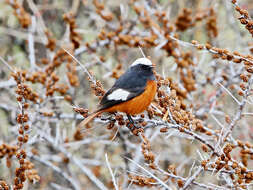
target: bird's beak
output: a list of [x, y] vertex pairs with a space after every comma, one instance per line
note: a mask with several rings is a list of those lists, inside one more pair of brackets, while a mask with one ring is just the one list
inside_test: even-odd
[[156, 67], [156, 64], [152, 63], [152, 68]]

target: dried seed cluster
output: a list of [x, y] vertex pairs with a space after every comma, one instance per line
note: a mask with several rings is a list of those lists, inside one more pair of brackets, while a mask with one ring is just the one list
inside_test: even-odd
[[20, 4], [17, 0], [6, 0], [6, 4], [7, 3], [12, 7], [14, 11], [14, 15], [16, 16], [19, 21], [19, 24], [20, 22], [22, 28], [28, 28], [31, 23], [31, 18], [29, 13], [25, 11], [25, 9]]
[[70, 28], [70, 35], [69, 35], [71, 43], [73, 44], [75, 50], [76, 49], [80, 47], [81, 36], [75, 31], [75, 30], [77, 26], [76, 23], [74, 16], [72, 13], [67, 13], [69, 14], [64, 14], [63, 17], [64, 21], [69, 24]]
[[143, 135], [145, 134], [141, 134], [143, 139], [142, 146], [141, 144], [142, 149], [142, 153], [144, 157], [145, 160], [149, 163], [149, 167], [153, 169], [156, 169], [156, 166], [154, 162], [155, 160], [155, 156], [151, 151], [151, 146], [149, 140]]
[[0, 181], [0, 188], [3, 190], [9, 190], [10, 189], [8, 185], [5, 181], [1, 180]]
[[[245, 85], [248, 81], [253, 72], [253, 56], [251, 55], [244, 55], [236, 51], [233, 52], [233, 53], [227, 50], [228, 49], [223, 49], [211, 46], [208, 42], [204, 45], [200, 44], [195, 40], [193, 40], [192, 43], [195, 46], [199, 49], [205, 49], [213, 53], [213, 58], [218, 59], [220, 59], [230, 61], [237, 64], [241, 63], [244, 65], [245, 73], [242, 73], [240, 76], [244, 83], [240, 84], [242, 85], [240, 86], [243, 91], [246, 89]], [[225, 75], [223, 75], [224, 80], [228, 80], [228, 77]], [[244, 93], [242, 92], [237, 93], [242, 96], [243, 96]], [[207, 80], [211, 80], [209, 79], [207, 78]]]
[[237, 0], [232, 0], [232, 2], [235, 6], [235, 10], [242, 16], [238, 18], [241, 23], [241, 24], [245, 25], [245, 27], [249, 32], [252, 36], [253, 38], [253, 21], [250, 17], [248, 11], [239, 7], [237, 3]]
[[0, 159], [3, 159], [6, 155], [6, 164], [9, 169], [11, 166], [11, 159], [16, 153], [18, 149], [18, 146], [14, 145], [15, 146], [6, 144], [1, 144], [0, 147]]
[[129, 183], [132, 183], [141, 187], [145, 187], [143, 186], [150, 187], [155, 186], [155, 184], [156, 180], [150, 177], [146, 177], [135, 175], [137, 176], [133, 175], [128, 175], [129, 179]]
[[40, 178], [38, 174], [37, 170], [34, 169], [34, 164], [27, 160], [26, 159], [27, 156], [25, 150], [23, 149], [21, 150], [16, 155], [16, 156], [19, 161], [19, 168], [16, 168], [14, 182], [14, 190], [23, 189], [24, 185], [23, 183], [28, 179], [31, 183], [33, 183], [40, 180]]
[[96, 9], [96, 13], [99, 15], [100, 15], [101, 18], [108, 22], [111, 21], [112, 21], [113, 17], [113, 14], [110, 12], [106, 10], [105, 11], [105, 7], [103, 3], [101, 3], [97, 0], [93, 0], [93, 5], [94, 5]]
[[186, 8], [184, 8], [181, 14], [178, 15], [177, 19], [175, 25], [176, 23], [177, 30], [182, 31], [184, 31], [193, 25], [192, 20], [192, 15], [191, 17], [192, 11], [190, 9]]

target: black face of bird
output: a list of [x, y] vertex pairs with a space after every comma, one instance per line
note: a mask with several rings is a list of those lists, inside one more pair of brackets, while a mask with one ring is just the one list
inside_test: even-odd
[[131, 76], [137, 80], [141, 78], [145, 84], [147, 80], [155, 80], [155, 75], [154, 77], [153, 69], [155, 66], [149, 59], [145, 58], [140, 58], [136, 60], [135, 60], [130, 67], [129, 70], [131, 74]]
[[146, 65], [140, 64], [132, 66], [131, 65], [130, 69], [134, 78], [136, 77], [137, 78], [143, 78], [145, 80], [149, 79], [150, 80], [155, 80], [154, 74], [153, 72], [153, 68], [155, 67]]
[[136, 65], [131, 67], [132, 70], [140, 71], [144, 71], [145, 73], [145, 71], [150, 72], [152, 72], [153, 68], [154, 67], [146, 65], [140, 64]]

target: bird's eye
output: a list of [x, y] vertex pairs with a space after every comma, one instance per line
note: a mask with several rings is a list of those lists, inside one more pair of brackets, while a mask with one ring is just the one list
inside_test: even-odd
[[141, 65], [141, 68], [143, 69], [147, 69], [150, 68], [146, 65]]

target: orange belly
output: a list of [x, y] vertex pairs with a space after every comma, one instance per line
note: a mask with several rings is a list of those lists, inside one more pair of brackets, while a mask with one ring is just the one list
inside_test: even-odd
[[154, 98], [155, 94], [156, 94], [157, 86], [155, 81], [148, 81], [144, 92], [138, 96], [130, 100], [113, 106], [104, 110], [104, 112], [113, 112], [117, 111], [124, 112], [127, 114], [133, 115], [136, 114], [140, 113], [147, 109], [151, 102]]

